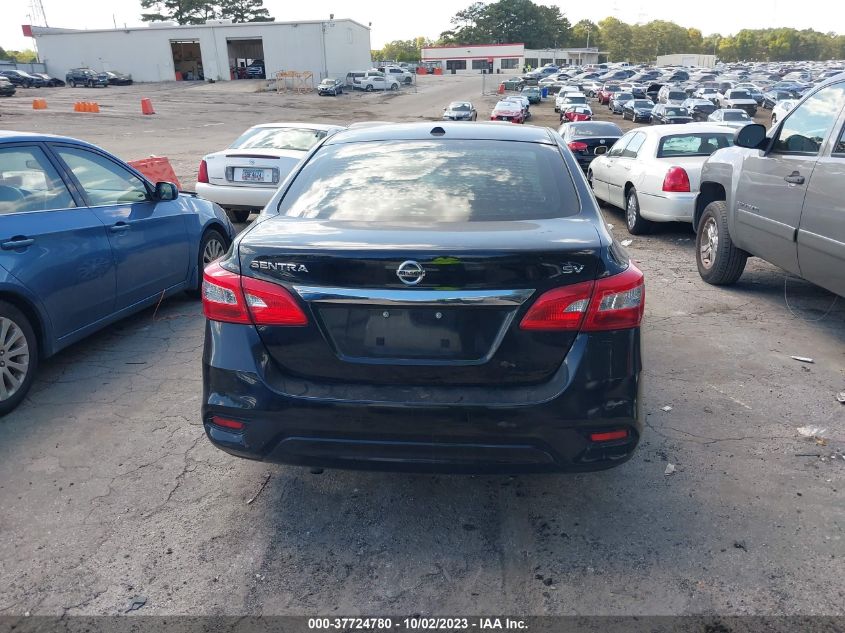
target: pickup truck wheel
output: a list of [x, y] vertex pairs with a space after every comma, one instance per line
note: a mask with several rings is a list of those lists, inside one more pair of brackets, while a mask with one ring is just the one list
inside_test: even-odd
[[247, 222], [251, 212], [249, 210], [239, 209], [226, 209], [226, 212], [230, 219], [234, 223], [243, 223]]
[[33, 381], [38, 362], [38, 346], [34, 331], [27, 317], [16, 306], [0, 300], [0, 415], [4, 415], [16, 408], [25, 397]]
[[706, 282], [713, 285], [729, 285], [735, 283], [743, 273], [747, 260], [748, 254], [734, 246], [729, 233], [727, 218], [727, 204], [723, 201], [714, 201], [707, 205], [699, 222], [696, 238], [696, 255], [697, 265], [701, 278]]
[[653, 227], [653, 223], [641, 216], [639, 204], [636, 190], [632, 187], [627, 194], [625, 211], [627, 230], [633, 235], [641, 235], [649, 233]]
[[68, 82], [68, 86], [72, 88], [75, 88], [76, 86], [75, 82], [72, 80], [71, 80]]

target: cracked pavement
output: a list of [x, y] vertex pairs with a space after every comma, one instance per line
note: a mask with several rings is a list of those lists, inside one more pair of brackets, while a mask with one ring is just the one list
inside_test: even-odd
[[[0, 421], [0, 614], [117, 614], [136, 595], [148, 597], [138, 614], [613, 614], [844, 614], [845, 408], [835, 398], [845, 387], [845, 301], [754, 259], [736, 287], [714, 288], [702, 283], [695, 268], [692, 233], [682, 225], [662, 226], [654, 235], [630, 238], [620, 211], [605, 208], [606, 219], [647, 275], [647, 309], [644, 327], [646, 431], [635, 458], [618, 468], [596, 474], [501, 477], [437, 476], [310, 470], [238, 460], [209, 446], [200, 423], [202, 320], [200, 304], [182, 296], [107, 328], [46, 361], [26, 403]], [[53, 108], [58, 99], [73, 101], [75, 92], [42, 89], [53, 110], [40, 114], [4, 100], [2, 126], [58, 133], [72, 132], [130, 159], [150, 153], [173, 156], [181, 179], [188, 182], [200, 156], [224, 145], [250, 124], [278, 118], [279, 103], [286, 105], [285, 118], [413, 120], [436, 116], [445, 101], [477, 95], [476, 77], [421, 84], [419, 94], [331, 99], [238, 93], [232, 87], [188, 89], [150, 86], [108, 90], [115, 114], [103, 119], [77, 119]], [[141, 91], [152, 93], [159, 117], [143, 119], [121, 114], [123, 97], [134, 107]], [[795, 428], [809, 424], [829, 429], [826, 446], [799, 436]], [[554, 124], [552, 105], [544, 104], [535, 122]], [[200, 132], [183, 124], [185, 114], [204, 122]], [[797, 363], [790, 355], [812, 357], [814, 364]]]

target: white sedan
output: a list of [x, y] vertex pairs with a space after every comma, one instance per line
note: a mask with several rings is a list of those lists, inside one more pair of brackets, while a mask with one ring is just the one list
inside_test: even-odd
[[279, 185], [311, 148], [322, 139], [344, 128], [340, 126], [307, 123], [273, 123], [254, 126], [246, 131], [225, 150], [206, 155], [200, 163], [195, 192], [201, 197], [216, 203], [225, 209], [233, 222], [245, 222], [252, 211], [260, 211], [274, 194]]
[[794, 106], [797, 102], [797, 100], [789, 99], [784, 99], [777, 102], [772, 108], [771, 123], [772, 126], [776, 125], [778, 121], [782, 119]]
[[708, 116], [708, 121], [734, 129], [739, 129], [753, 122], [753, 120], [746, 111], [738, 109], [718, 109]]
[[734, 131], [716, 124], [691, 123], [637, 128], [625, 134], [606, 154], [596, 157], [591, 164], [587, 175], [596, 198], [625, 210], [627, 229], [634, 235], [647, 233], [655, 222], [681, 221], [692, 222], [696, 197], [700, 183], [701, 169], [707, 157], [715, 151], [733, 145]]

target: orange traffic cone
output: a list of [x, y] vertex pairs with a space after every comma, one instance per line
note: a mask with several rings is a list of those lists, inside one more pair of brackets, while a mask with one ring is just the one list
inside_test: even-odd
[[150, 98], [142, 98], [141, 103], [141, 110], [143, 115], [151, 115], [155, 114]]
[[75, 102], [74, 105], [74, 112], [81, 112], [81, 103], [79, 102]]
[[98, 113], [101, 111], [97, 102], [91, 102], [90, 106], [91, 106], [90, 112], [94, 113]]
[[504, 83], [500, 83], [498, 89], [498, 94], [503, 94], [505, 91], [505, 87]]

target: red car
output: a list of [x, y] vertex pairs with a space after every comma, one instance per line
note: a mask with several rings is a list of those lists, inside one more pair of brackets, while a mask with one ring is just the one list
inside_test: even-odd
[[607, 105], [613, 96], [613, 93], [620, 92], [621, 90], [620, 86], [616, 84], [605, 84], [602, 88], [597, 94], [598, 102], [603, 105]]
[[592, 111], [588, 106], [580, 105], [573, 105], [566, 108], [561, 112], [560, 123], [582, 121], [588, 121], [592, 120]]
[[515, 102], [507, 101], [499, 101], [494, 108], [490, 117], [490, 121], [509, 121], [513, 123], [524, 123], [525, 114], [520, 104]]

